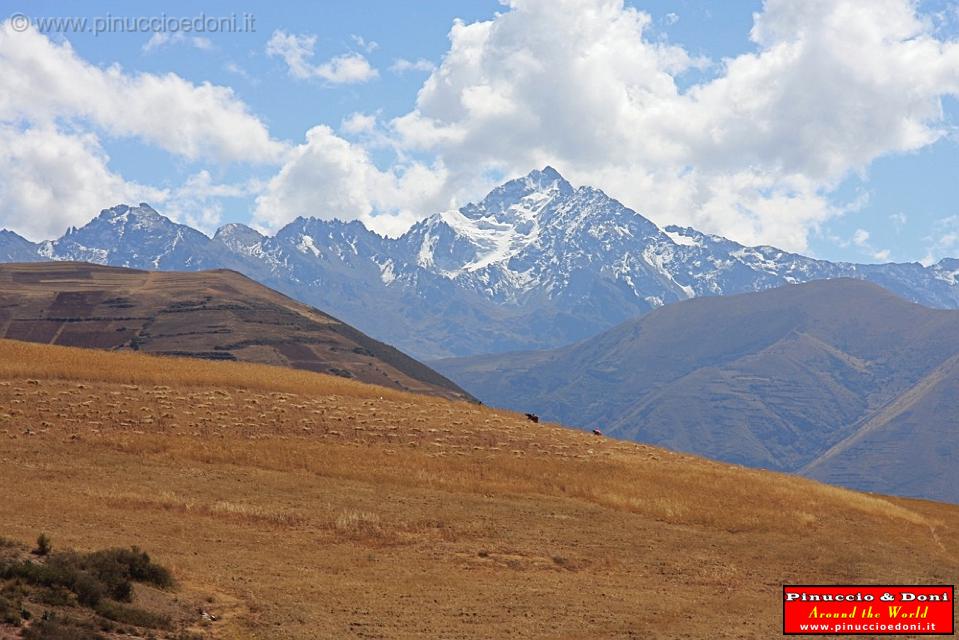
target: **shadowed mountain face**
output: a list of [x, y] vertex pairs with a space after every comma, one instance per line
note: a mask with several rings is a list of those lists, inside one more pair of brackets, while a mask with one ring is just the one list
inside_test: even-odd
[[38, 247], [32, 243], [12, 232], [5, 230], [0, 230], [0, 262], [23, 262], [34, 261], [38, 259]]
[[841, 279], [784, 287], [754, 294], [698, 299], [670, 305], [587, 340], [559, 350], [434, 361], [433, 366], [487, 403], [537, 413], [546, 418], [586, 428], [599, 427], [609, 434], [752, 466], [800, 472], [815, 478], [857, 488], [959, 502], [959, 430], [954, 427], [959, 404], [959, 312], [929, 309], [906, 301], [874, 285], [857, 280]]
[[189, 271], [216, 268], [231, 268], [279, 291], [331, 313], [368, 334], [424, 359], [559, 347], [586, 338], [662, 306], [692, 298], [759, 291], [787, 284], [843, 277], [869, 280], [921, 305], [945, 308], [959, 308], [959, 261], [950, 258], [927, 267], [917, 263], [872, 265], [827, 262], [765, 246], [749, 247], [689, 228], [659, 227], [596, 188], [572, 185], [550, 166], [496, 187], [482, 201], [428, 216], [398, 238], [382, 238], [359, 223], [324, 219], [336, 213], [324, 210], [308, 211], [269, 237], [241, 224], [226, 224], [211, 237], [167, 219], [147, 205], [113, 207], [56, 240], [34, 244], [10, 232], [0, 234], [0, 261], [71, 260], [143, 269]]
[[324, 313], [290, 299], [230, 270], [181, 273], [144, 271], [67, 262], [0, 265], [0, 337], [42, 343], [105, 349], [127, 349], [156, 354], [266, 363], [337, 375], [379, 385], [455, 399], [469, 399], [457, 386], [419, 362]]

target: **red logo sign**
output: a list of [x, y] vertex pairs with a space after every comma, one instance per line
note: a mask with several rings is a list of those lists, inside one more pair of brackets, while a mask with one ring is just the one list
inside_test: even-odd
[[951, 635], [955, 633], [955, 587], [950, 585], [896, 585], [886, 586], [864, 585], [784, 585], [783, 590], [783, 634], [788, 635]]

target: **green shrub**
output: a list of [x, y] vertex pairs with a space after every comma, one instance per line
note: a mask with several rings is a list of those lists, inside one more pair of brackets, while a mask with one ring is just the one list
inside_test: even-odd
[[30, 615], [20, 603], [28, 600], [58, 607], [69, 607], [75, 602], [98, 613], [95, 623], [45, 613], [42, 619], [25, 629], [22, 638], [26, 640], [102, 640], [100, 632], [117, 633], [118, 624], [169, 630], [172, 626], [169, 618], [149, 611], [121, 604], [133, 600], [133, 582], [148, 583], [160, 588], [172, 587], [174, 582], [168, 570], [152, 562], [149, 555], [137, 548], [113, 548], [86, 554], [71, 551], [51, 552], [50, 540], [41, 534], [34, 553], [42, 559], [0, 559], [0, 624], [19, 625]]
[[72, 602], [71, 594], [69, 590], [61, 586], [55, 586], [40, 589], [37, 595], [37, 599], [40, 603], [52, 606], [70, 606]]
[[121, 580], [126, 580], [151, 584], [160, 588], [168, 588], [173, 586], [173, 578], [167, 569], [152, 562], [148, 554], [135, 547], [129, 549], [115, 548], [95, 552], [87, 555], [83, 564], [86, 569], [99, 576], [101, 580], [112, 585]]
[[37, 537], [37, 547], [31, 552], [34, 554], [40, 556], [48, 556], [52, 549], [52, 544], [49, 538], [46, 534], [42, 533]]
[[31, 585], [45, 587], [49, 589], [64, 588], [76, 594], [81, 605], [94, 608], [104, 597], [126, 602], [132, 601], [133, 591], [132, 582], [143, 582], [162, 588], [173, 587], [173, 578], [167, 569], [153, 563], [145, 552], [134, 547], [130, 549], [115, 548], [86, 554], [63, 552], [48, 555], [45, 562], [34, 562], [29, 560], [0, 562], [0, 579], [20, 579]]
[[103, 584], [91, 575], [87, 574], [79, 574], [73, 584], [72, 589], [77, 596], [79, 603], [84, 606], [93, 608], [97, 606], [105, 595], [105, 589]]
[[0, 623], [19, 626], [21, 619], [21, 606], [19, 602], [12, 601], [0, 595]]
[[30, 584], [49, 587], [59, 585], [71, 587], [72, 576], [60, 566], [49, 563], [37, 563], [27, 560], [4, 563], [0, 564], [0, 579], [21, 579]]
[[130, 602], [133, 598], [133, 586], [131, 582], [127, 580], [120, 580], [111, 584], [110, 589], [110, 597], [115, 600], [125, 602]]
[[11, 581], [6, 581], [0, 588], [0, 595], [11, 601], [17, 601], [21, 600], [30, 593], [30, 589], [28, 587], [22, 580], [13, 580]]

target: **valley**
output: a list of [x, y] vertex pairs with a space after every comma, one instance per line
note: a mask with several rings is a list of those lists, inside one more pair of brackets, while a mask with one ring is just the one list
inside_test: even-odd
[[557, 350], [501, 354], [437, 361], [430, 364], [489, 404], [541, 414], [545, 418], [588, 430], [598, 426], [610, 435], [750, 466], [805, 474], [818, 479], [862, 490], [959, 502], [959, 475], [954, 461], [959, 452], [959, 433], [954, 429], [959, 383], [959, 311], [926, 308], [907, 301], [871, 283], [849, 278], [778, 287], [758, 293], [696, 299], [669, 305], [589, 339]]

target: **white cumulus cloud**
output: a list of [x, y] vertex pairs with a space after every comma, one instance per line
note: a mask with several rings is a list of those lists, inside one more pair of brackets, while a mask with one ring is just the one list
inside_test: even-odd
[[174, 74], [129, 73], [116, 65], [101, 69], [81, 58], [66, 41], [57, 43], [31, 29], [21, 32], [13, 30], [8, 20], [0, 26], [0, 227], [11, 228], [36, 241], [61, 234], [67, 226], [83, 224], [100, 210], [121, 202], [167, 202], [171, 191], [130, 181], [109, 166], [109, 157], [103, 146], [103, 138], [127, 137], [190, 161], [211, 161], [215, 163], [275, 164], [283, 157], [288, 145], [272, 138], [265, 124], [248, 110], [231, 89], [206, 83], [194, 84]]
[[175, 221], [189, 225], [211, 236], [222, 223], [224, 210], [224, 199], [244, 198], [259, 193], [263, 186], [255, 179], [240, 183], [224, 183], [216, 181], [210, 172], [205, 169], [187, 177], [184, 183], [171, 191], [163, 213]]
[[149, 53], [167, 46], [177, 44], [188, 44], [193, 47], [202, 50], [208, 51], [214, 49], [214, 45], [210, 39], [202, 36], [187, 37], [183, 32], [161, 32], [159, 31], [152, 34], [148, 41], [143, 45], [142, 49], [145, 53]]
[[255, 224], [265, 230], [274, 231], [297, 216], [312, 216], [326, 219], [361, 220], [369, 227], [382, 233], [395, 235], [405, 230], [425, 211], [433, 211], [445, 204], [440, 200], [447, 176], [441, 166], [427, 167], [414, 161], [385, 170], [378, 169], [364, 149], [338, 136], [327, 125], [318, 125], [307, 132], [305, 142], [292, 150], [288, 159], [278, 174], [270, 180], [256, 202]]
[[[377, 71], [362, 54], [351, 52], [336, 56], [320, 64], [312, 64], [316, 42], [316, 36], [290, 34], [278, 29], [272, 35], [267, 44], [266, 51], [268, 55], [282, 58], [288, 67], [290, 74], [299, 79], [319, 78], [333, 84], [349, 84], [366, 82], [379, 76]], [[366, 48], [370, 50], [367, 43]]]
[[52, 127], [29, 128], [25, 130], [0, 123], [0, 228], [11, 228], [31, 240], [37, 241], [59, 236], [69, 226], [80, 226], [105, 207], [122, 202], [163, 202], [170, 195], [166, 191], [126, 181], [108, 168], [108, 158], [96, 136], [90, 133], [64, 133]]
[[[648, 33], [652, 17], [617, 0], [512, 0], [508, 9], [491, 20], [452, 25], [449, 51], [421, 88], [414, 110], [391, 121], [394, 133], [402, 148], [437, 154], [454, 180], [466, 180], [494, 168], [514, 175], [550, 162], [575, 182], [596, 185], [661, 223], [687, 223], [746, 242], [775, 244], [788, 249], [805, 250], [810, 232], [843, 210], [829, 196], [842, 180], [882, 155], [915, 151], [945, 136], [941, 98], [959, 93], [959, 45], [938, 38], [910, 0], [813, 0], [806, 2], [767, 0], [749, 35], [755, 50], [713, 65], [707, 79], [682, 88], [677, 78], [692, 67], [705, 68], [708, 63]], [[460, 185], [450, 184], [446, 191], [458, 194]]]
[[[28, 134], [62, 142], [74, 157], [93, 157], [94, 182], [110, 194], [143, 189], [110, 171], [97, 135], [130, 136], [187, 159], [244, 160], [278, 165], [276, 175], [256, 188], [255, 223], [272, 230], [300, 214], [358, 219], [392, 234], [419, 218], [479, 196], [502, 175], [515, 176], [550, 163], [576, 184], [595, 185], [661, 224], [687, 224], [740, 241], [803, 251], [828, 220], [861, 206], [868, 192], [851, 203], [838, 202], [837, 188], [852, 175], [865, 175], [877, 157], [915, 152], [952, 134], [941, 102], [959, 95], [959, 46], [913, 0], [767, 0], [753, 18], [748, 51], [724, 60], [705, 60], [662, 37], [649, 14], [616, 0], [506, 0], [504, 9], [489, 20], [453, 22], [448, 51], [437, 61], [395, 59], [391, 71], [428, 73], [407, 113], [389, 119], [373, 104], [342, 119], [338, 134], [326, 123], [310, 127], [302, 143], [291, 147], [276, 140], [229, 88], [185, 80], [174, 74], [140, 74], [92, 65], [78, 57], [69, 44], [55, 43], [33, 31], [14, 34], [6, 23], [0, 34], [0, 118], [12, 144]], [[353, 38], [358, 50], [316, 61], [317, 37], [274, 31], [266, 53], [283, 61], [292, 76], [334, 84], [365, 83], [379, 74], [363, 54], [377, 48], [368, 39]], [[209, 227], [218, 217], [215, 182], [208, 183], [209, 196], [179, 196], [197, 202]], [[20, 198], [25, 215], [39, 214], [44, 198]], [[867, 235], [858, 248], [882, 260], [889, 252], [871, 247]], [[34, 167], [23, 143], [15, 149]], [[5, 172], [0, 178], [8, 192], [12, 183]], [[11, 175], [19, 161], [6, 160]], [[79, 169], [67, 182], [78, 185]]]
[[379, 44], [375, 41], [369, 40], [359, 35], [351, 34], [351, 38], [355, 44], [368, 53], [372, 52], [379, 48]]
[[282, 154], [285, 145], [271, 138], [267, 128], [229, 88], [206, 83], [194, 84], [174, 74], [129, 74], [116, 65], [104, 69], [91, 64], [79, 57], [68, 42], [57, 44], [32, 29], [16, 33], [7, 21], [0, 28], [0, 121], [25, 121], [48, 124], [58, 119], [85, 121], [114, 135], [135, 137], [186, 159], [209, 158], [222, 161], [253, 162], [273, 162]]
[[433, 62], [422, 58], [413, 61], [398, 57], [390, 67], [391, 71], [397, 74], [401, 74], [410, 71], [431, 72], [435, 70], [436, 66]]

